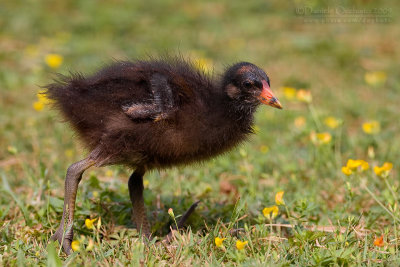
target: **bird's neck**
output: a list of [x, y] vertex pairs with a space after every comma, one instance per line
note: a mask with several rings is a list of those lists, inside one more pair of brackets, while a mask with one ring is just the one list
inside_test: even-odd
[[227, 116], [232, 124], [235, 125], [238, 130], [246, 134], [253, 133], [252, 127], [254, 123], [254, 114], [257, 108], [257, 106], [251, 105], [247, 105], [230, 99], [230, 100], [227, 106], [226, 113], [227, 111]]
[[254, 105], [247, 105], [239, 100], [235, 100], [223, 95], [220, 99], [214, 102], [217, 106], [210, 109], [213, 113], [211, 116], [215, 118], [215, 122], [217, 122], [218, 127], [221, 127], [221, 130], [225, 132], [224, 135], [241, 138], [241, 135], [245, 136], [253, 132], [252, 127], [254, 123], [254, 113], [258, 107]]
[[219, 92], [213, 95], [213, 97], [209, 99], [209, 118], [214, 118], [209, 121], [211, 127], [218, 128], [215, 132], [218, 132], [219, 137], [224, 136], [231, 139], [240, 141], [245, 139], [249, 134], [253, 133], [254, 115], [258, 105], [253, 103], [249, 103], [240, 99], [233, 99], [228, 96], [225, 90], [226, 86], [215, 86], [214, 92]]

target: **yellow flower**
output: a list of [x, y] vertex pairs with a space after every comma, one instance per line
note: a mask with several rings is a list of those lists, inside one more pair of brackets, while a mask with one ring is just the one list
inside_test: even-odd
[[93, 239], [90, 238], [88, 242], [88, 244], [86, 248], [86, 251], [91, 251], [93, 249], [94, 245], [94, 243]]
[[245, 241], [243, 242], [239, 240], [237, 240], [236, 243], [236, 248], [239, 250], [245, 249], [244, 248], [248, 243], [248, 241]]
[[85, 224], [88, 229], [93, 229], [94, 227], [93, 228], [93, 224], [97, 219], [98, 218], [92, 219], [88, 219], [88, 217], [85, 221]]
[[260, 151], [264, 154], [268, 152], [269, 150], [268, 146], [264, 145], [263, 145], [260, 147]]
[[317, 145], [321, 145], [330, 143], [332, 139], [332, 137], [330, 133], [326, 132], [320, 133], [315, 133], [314, 131], [310, 133], [310, 138], [313, 144]]
[[144, 188], [148, 188], [149, 184], [150, 183], [148, 179], [144, 179], [143, 182], [143, 184]]
[[276, 193], [275, 197], [275, 201], [277, 205], [285, 205], [285, 202], [283, 198], [284, 192], [285, 191], [280, 191]]
[[387, 79], [387, 75], [385, 72], [381, 71], [372, 71], [374, 72], [369, 72], [365, 73], [364, 80], [365, 78], [366, 83], [372, 86], [376, 86], [381, 85], [385, 83]]
[[223, 238], [217, 237], [215, 239], [215, 245], [218, 247], [222, 247], [223, 245], [223, 241], [227, 238]]
[[317, 138], [322, 144], [326, 144], [330, 142], [332, 138], [331, 134], [327, 132], [323, 132], [325, 133], [317, 133]]
[[393, 164], [389, 162], [385, 162], [382, 166], [383, 167], [375, 166], [374, 168], [374, 172], [375, 172], [377, 176], [384, 177], [386, 177], [389, 173], [393, 167]]
[[360, 165], [361, 167], [361, 161], [358, 160], [348, 159], [346, 166], [351, 169], [353, 170], [357, 169]]
[[300, 117], [296, 117], [294, 121], [294, 124], [296, 128], [300, 129], [304, 127], [306, 123], [306, 119], [302, 116], [298, 116]]
[[45, 57], [45, 61], [48, 66], [55, 69], [59, 67], [62, 64], [63, 60], [63, 56], [62, 56], [58, 54], [47, 54]]
[[374, 173], [375, 171], [376, 175], [381, 176], [381, 174], [382, 174], [384, 170], [380, 167], [379, 166], [375, 166], [374, 169]]
[[370, 134], [375, 134], [380, 132], [380, 123], [378, 121], [372, 120], [374, 121], [371, 121], [363, 123], [362, 128], [365, 133]]
[[212, 68], [212, 60], [207, 58], [199, 58], [194, 61], [195, 68], [196, 67], [200, 70], [202, 70], [206, 72], [211, 72]]
[[274, 205], [275, 206], [266, 207], [262, 210], [263, 214], [266, 218], [271, 219], [275, 218], [278, 214], [279, 213], [279, 209], [278, 206]]
[[74, 240], [73, 242], [72, 240], [71, 247], [74, 252], [75, 251], [80, 251], [80, 242], [78, 240]]
[[37, 93], [37, 98], [38, 100], [33, 103], [33, 108], [37, 111], [42, 111], [45, 105], [50, 103], [50, 101], [46, 96], [43, 91], [41, 91]]
[[383, 167], [385, 171], [389, 171], [393, 168], [393, 164], [389, 162], [385, 162], [382, 167], [382, 169]]
[[348, 176], [352, 174], [352, 170], [348, 167], [347, 166], [343, 166], [342, 168], [342, 172], [346, 175]]
[[38, 101], [39, 101], [46, 105], [47, 104], [51, 103], [50, 102], [50, 101], [47, 97], [45, 92], [44, 91], [40, 91], [36, 94]]
[[288, 99], [290, 100], [295, 98], [296, 94], [296, 89], [292, 87], [282, 87], [281, 90], [283, 91], [283, 95]]
[[326, 126], [327, 126], [332, 129], [333, 129], [337, 128], [340, 124], [340, 121], [334, 117], [330, 116], [326, 118], [325, 118], [324, 122]]
[[312, 96], [310, 91], [309, 90], [301, 89], [297, 91], [297, 95], [296, 96], [299, 101], [306, 103], [311, 103], [312, 101]]
[[112, 177], [113, 175], [113, 171], [111, 170], [107, 170], [105, 174], [107, 177]]
[[[349, 159], [347, 162], [346, 166], [342, 168], [342, 171], [344, 173], [347, 175], [350, 175], [352, 170], [353, 171], [356, 170], [360, 168], [361, 171], [364, 171], [369, 169], [369, 163], [363, 160], [358, 159], [358, 160]], [[350, 170], [350, 174], [347, 174], [346, 173], [346, 172], [349, 173]], [[345, 168], [344, 171], [343, 168], [344, 168]]]
[[361, 170], [364, 171], [369, 169], [369, 163], [365, 161], [361, 160], [362, 161], [361, 166]]
[[35, 101], [32, 106], [33, 106], [33, 107], [36, 111], [40, 111], [43, 110], [44, 106], [44, 103], [40, 101]]

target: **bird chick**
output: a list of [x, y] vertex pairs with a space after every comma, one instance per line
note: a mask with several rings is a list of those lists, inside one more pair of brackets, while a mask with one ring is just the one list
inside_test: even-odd
[[[64, 208], [60, 226], [52, 238], [59, 241], [68, 255], [71, 251], [71, 243], [73, 239], [73, 222], [75, 203], [78, 185], [85, 170], [92, 166], [102, 166], [119, 164], [135, 168], [129, 179], [128, 186], [133, 209], [133, 218], [138, 228], [145, 237], [150, 238], [151, 234], [143, 199], [143, 177], [148, 170], [161, 169], [203, 161], [224, 153], [244, 141], [252, 133], [253, 117], [257, 107], [262, 103], [280, 109], [281, 105], [270, 89], [270, 80], [266, 73], [255, 65], [247, 62], [237, 63], [228, 68], [221, 79], [216, 79], [205, 74], [188, 61], [180, 58], [170, 58], [157, 60], [126, 62], [117, 62], [90, 76], [85, 77], [79, 74], [73, 74], [69, 77], [63, 76], [57, 81], [47, 86], [46, 95], [50, 99], [76, 132], [90, 153], [86, 158], [71, 165], [67, 170], [65, 182]], [[184, 215], [177, 225], [182, 226], [197, 204], [196, 202]]]

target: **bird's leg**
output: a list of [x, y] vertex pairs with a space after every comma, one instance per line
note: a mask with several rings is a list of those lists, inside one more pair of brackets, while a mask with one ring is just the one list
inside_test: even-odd
[[[194, 211], [200, 201], [196, 201], [196, 202], [192, 204], [190, 208], [184, 213], [180, 219], [177, 224], [178, 229], [182, 228], [184, 225], [186, 221]], [[172, 241], [173, 231], [174, 230], [176, 230], [176, 226], [173, 226], [171, 231], [169, 233], [164, 239], [163, 242], [169, 243]]]
[[149, 239], [151, 235], [149, 223], [147, 219], [146, 212], [144, 204], [143, 193], [144, 188], [143, 183], [143, 177], [145, 173], [145, 167], [138, 167], [129, 178], [128, 185], [130, 197], [132, 203], [133, 209], [133, 218], [137, 226], [138, 231], [141, 231], [142, 235]]
[[53, 240], [58, 240], [63, 247], [66, 254], [71, 254], [71, 243], [73, 239], [73, 221], [75, 204], [78, 185], [82, 177], [83, 172], [87, 169], [95, 164], [95, 161], [89, 157], [73, 164], [68, 168], [65, 181], [65, 188], [64, 205], [62, 218], [61, 223], [59, 227], [55, 233], [51, 238]]
[[[141, 231], [141, 234], [150, 240], [151, 235], [149, 223], [147, 219], [143, 196], [144, 187], [143, 184], [143, 177], [146, 171], [144, 167], [138, 167], [132, 174], [129, 179], [128, 183], [129, 193], [133, 208], [133, 218], [137, 226], [138, 231]], [[183, 215], [180, 219], [177, 224], [178, 229], [182, 228], [184, 224], [189, 217], [193, 212], [197, 206], [200, 201], [196, 201]], [[167, 242], [172, 241], [173, 230], [163, 239]]]

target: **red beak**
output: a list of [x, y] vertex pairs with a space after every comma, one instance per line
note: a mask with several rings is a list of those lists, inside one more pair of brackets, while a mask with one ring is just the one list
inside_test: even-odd
[[267, 81], [264, 80], [262, 81], [263, 87], [262, 91], [259, 97], [259, 99], [261, 102], [261, 103], [280, 109], [282, 109], [282, 106], [278, 99], [276, 98], [270, 89], [269, 85], [268, 85]]

